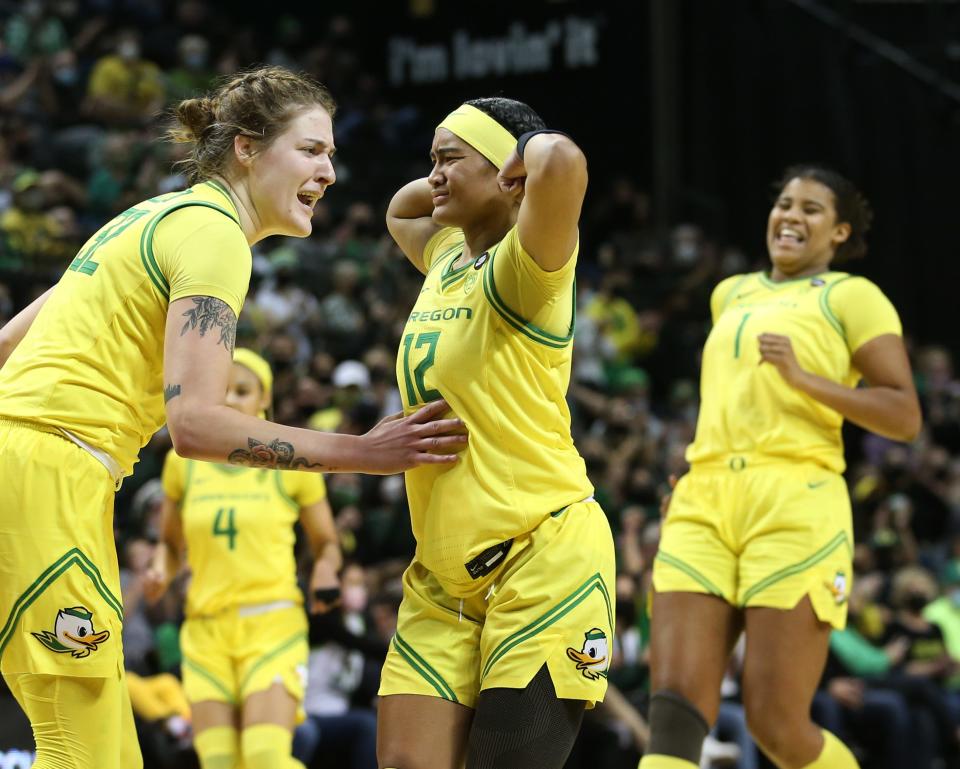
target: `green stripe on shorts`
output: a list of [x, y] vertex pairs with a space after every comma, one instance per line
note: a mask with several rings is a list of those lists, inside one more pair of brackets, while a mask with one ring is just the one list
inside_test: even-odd
[[43, 571], [38, 577], [20, 596], [14, 604], [0, 633], [0, 657], [13, 635], [13, 631], [21, 616], [38, 597], [65, 572], [72, 566], [77, 566], [86, 574], [101, 597], [117, 615], [122, 625], [123, 619], [122, 603], [111, 593], [96, 565], [82, 552], [77, 548], [72, 548]]
[[608, 591], [600, 574], [596, 573], [587, 580], [563, 600], [546, 613], [530, 624], [510, 635], [495, 648], [486, 662], [481, 675], [481, 681], [487, 676], [494, 664], [515, 646], [537, 635], [558, 621], [588, 597], [593, 590], [599, 590], [606, 604], [609, 626], [612, 631], [614, 626], [611, 605]]
[[291, 647], [296, 645], [299, 641], [307, 642], [307, 634], [302, 631], [299, 631], [292, 636], [287, 638], [265, 654], [250, 668], [242, 681], [239, 688], [242, 693], [252, 677], [261, 667]]
[[396, 633], [393, 640], [395, 649], [406, 662], [434, 688], [443, 699], [454, 702], [459, 702], [452, 688], [400, 635]]
[[686, 574], [700, 584], [711, 594], [724, 599], [722, 591], [717, 587], [707, 578], [696, 569], [678, 558], [667, 553], [660, 549], [656, 555], [656, 559], [681, 571]]
[[228, 703], [233, 704], [237, 704], [236, 699], [225, 684], [224, 684], [212, 674], [199, 665], [187, 658], [183, 658], [183, 665], [190, 670], [206, 680], [224, 695]]
[[837, 535], [815, 553], [803, 561], [779, 570], [770, 575], [754, 585], [744, 595], [741, 606], [745, 606], [752, 597], [776, 583], [784, 579], [802, 572], [813, 566], [827, 557], [842, 544], [846, 544], [848, 548], [852, 553], [846, 532], [839, 532]]

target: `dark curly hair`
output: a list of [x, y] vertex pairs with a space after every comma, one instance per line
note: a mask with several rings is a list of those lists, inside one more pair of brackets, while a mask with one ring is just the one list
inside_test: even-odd
[[215, 91], [203, 97], [184, 100], [174, 108], [174, 124], [167, 133], [173, 142], [186, 142], [194, 145], [190, 156], [180, 164], [185, 170], [191, 184], [223, 173], [233, 148], [234, 137], [238, 135], [250, 136], [260, 141], [265, 148], [281, 133], [299, 112], [315, 106], [323, 108], [333, 117], [336, 105], [328, 89], [308, 75], [295, 73], [278, 66], [265, 66], [242, 72], [223, 80]]
[[868, 249], [865, 237], [873, 221], [873, 212], [868, 200], [851, 181], [835, 170], [824, 165], [813, 163], [792, 165], [785, 170], [780, 179], [773, 183], [774, 198], [779, 196], [788, 183], [796, 178], [813, 180], [827, 187], [833, 193], [837, 223], [849, 223], [851, 230], [849, 238], [837, 247], [833, 261], [837, 264], [864, 257]]
[[540, 116], [529, 106], [522, 102], [502, 97], [485, 97], [477, 99], [470, 100], [465, 103], [482, 111], [491, 117], [499, 123], [516, 138], [529, 131], [541, 130], [546, 128], [546, 124]]

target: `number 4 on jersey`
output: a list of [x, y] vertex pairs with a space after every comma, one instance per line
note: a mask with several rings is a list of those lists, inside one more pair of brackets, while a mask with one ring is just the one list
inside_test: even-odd
[[224, 536], [228, 537], [228, 549], [235, 550], [235, 542], [238, 531], [235, 525], [235, 508], [219, 508], [216, 514], [213, 525], [213, 534], [216, 536]]

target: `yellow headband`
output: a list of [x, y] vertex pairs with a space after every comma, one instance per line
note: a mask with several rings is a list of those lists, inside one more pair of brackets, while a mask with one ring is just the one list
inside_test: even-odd
[[438, 126], [448, 130], [471, 145], [499, 169], [502, 168], [507, 158], [516, 147], [517, 139], [505, 128], [493, 118], [484, 112], [471, 105], [463, 104], [447, 116]]
[[260, 383], [265, 393], [269, 395], [272, 391], [273, 377], [271, 368], [267, 361], [250, 349], [242, 348], [236, 348], [234, 352], [234, 363], [239, 364], [249, 369], [256, 377]]

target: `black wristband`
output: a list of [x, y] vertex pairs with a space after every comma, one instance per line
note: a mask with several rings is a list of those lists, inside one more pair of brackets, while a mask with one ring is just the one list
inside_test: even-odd
[[531, 138], [539, 134], [558, 134], [567, 137], [568, 139], [572, 138], [564, 132], [558, 130], [548, 129], [540, 129], [522, 134], [517, 141], [516, 151], [519, 157], [523, 159], [525, 149], [526, 145]]

